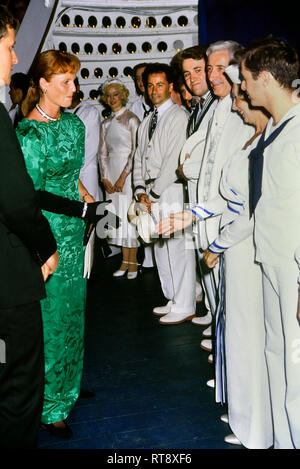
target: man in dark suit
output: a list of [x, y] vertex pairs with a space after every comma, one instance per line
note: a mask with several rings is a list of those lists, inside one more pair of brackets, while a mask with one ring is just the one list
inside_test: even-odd
[[[33, 183], [26, 170], [23, 156], [9, 116], [4, 106], [0, 102], [0, 448], [33, 448], [37, 446], [37, 441], [43, 396], [44, 369], [43, 354], [43, 339], [40, 300], [45, 297], [44, 281], [54, 272], [58, 264], [58, 256], [56, 243], [47, 220], [40, 211], [38, 198], [34, 190]], [[13, 66], [18, 62], [14, 49], [16, 21], [5, 7], [0, 6], [0, 87], [8, 86]]]

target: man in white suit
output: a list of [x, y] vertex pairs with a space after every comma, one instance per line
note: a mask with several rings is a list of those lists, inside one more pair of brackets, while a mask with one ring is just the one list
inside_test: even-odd
[[[217, 100], [211, 92], [208, 87], [206, 75], [206, 53], [207, 47], [203, 45], [196, 45], [183, 50], [180, 56], [181, 60], [181, 71], [187, 87], [191, 92], [193, 97], [194, 107], [189, 118], [187, 129], [187, 140], [181, 152], [178, 174], [186, 180], [188, 193], [188, 203], [193, 204], [197, 203], [197, 185], [203, 153], [208, 124], [213, 114]], [[202, 277], [207, 268], [202, 263], [201, 256], [198, 251], [194, 261], [198, 260], [201, 272], [198, 273], [195, 261], [196, 275], [196, 299], [203, 297], [202, 290]], [[196, 325], [210, 325], [212, 317], [209, 304], [205, 295], [205, 303], [207, 311], [206, 315], [202, 317], [196, 317], [192, 319], [192, 323]], [[199, 248], [197, 241], [197, 232], [193, 234], [195, 250]]]
[[274, 429], [274, 449], [285, 449], [300, 448], [300, 334], [299, 299], [300, 233], [300, 143], [299, 139], [300, 117], [300, 104], [295, 87], [298, 83], [298, 73], [299, 61], [296, 51], [284, 40], [277, 38], [265, 38], [251, 44], [246, 48], [242, 62], [242, 87], [247, 93], [253, 106], [262, 106], [272, 115], [264, 133], [256, 148], [249, 156], [250, 191], [249, 204], [251, 217], [254, 213], [254, 230], [256, 249], [256, 261], [261, 263], [263, 272], [264, 309], [266, 332], [266, 346], [265, 350], [268, 368]]
[[[172, 215], [166, 221], [163, 228], [158, 230], [167, 233], [181, 229], [192, 223], [192, 219], [195, 215], [199, 222], [198, 227], [198, 241], [202, 251], [206, 250], [209, 245], [215, 240], [219, 233], [220, 225], [220, 217], [216, 216], [203, 220], [201, 215], [207, 201], [221, 197], [219, 190], [219, 184], [223, 166], [231, 155], [240, 149], [249, 138], [253, 132], [250, 126], [245, 125], [237, 113], [231, 112], [232, 102], [230, 95], [232, 84], [224, 73], [225, 69], [234, 58], [235, 53], [241, 46], [233, 41], [218, 41], [207, 48], [207, 77], [213, 93], [218, 99], [213, 116], [209, 122], [205, 142], [205, 147], [202, 156], [197, 189], [197, 204], [193, 207], [193, 211]], [[215, 315], [218, 283], [218, 265], [216, 265], [209, 274], [203, 277], [205, 290], [211, 309], [212, 314]], [[212, 351], [212, 341], [206, 339], [200, 343], [203, 349]]]
[[[133, 176], [135, 189], [135, 195], [138, 201], [146, 206], [148, 211], [152, 213], [155, 204], [159, 204], [162, 215], [166, 216], [183, 208], [183, 185], [177, 182], [176, 173], [180, 151], [186, 139], [186, 129], [188, 118], [186, 111], [172, 101], [171, 94], [173, 83], [172, 70], [170, 66], [156, 63], [148, 66], [144, 78], [148, 96], [154, 107], [153, 113], [143, 120], [138, 131], [138, 145], [136, 150]], [[164, 295], [168, 301], [166, 305], [154, 308], [153, 313], [160, 316], [160, 324], [179, 324], [194, 317], [195, 311], [195, 270], [193, 261], [194, 253], [193, 249], [186, 249], [184, 233], [178, 236], [158, 239], [154, 246], [156, 263]]]

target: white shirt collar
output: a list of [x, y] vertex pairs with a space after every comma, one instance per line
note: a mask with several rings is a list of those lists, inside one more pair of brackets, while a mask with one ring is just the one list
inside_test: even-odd
[[166, 111], [174, 104], [171, 98], [170, 98], [161, 105], [157, 108], [158, 112], [158, 121]]
[[126, 109], [127, 108], [123, 106], [122, 108], [115, 112], [112, 112], [112, 117], [116, 117], [115, 116], [117, 117], [121, 115]]

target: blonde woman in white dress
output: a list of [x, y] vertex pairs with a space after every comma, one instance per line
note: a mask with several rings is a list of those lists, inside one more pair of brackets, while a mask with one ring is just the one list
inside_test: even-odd
[[133, 160], [136, 147], [136, 140], [137, 132], [140, 122], [137, 116], [130, 111], [125, 107], [128, 99], [129, 92], [121, 81], [113, 79], [104, 84], [102, 91], [102, 102], [109, 106], [112, 112], [110, 117], [102, 122], [100, 128], [100, 139], [98, 156], [100, 165], [101, 179], [105, 189], [107, 198], [111, 200], [117, 214], [121, 219], [121, 226], [117, 229], [112, 230], [109, 235], [108, 241], [112, 244], [122, 247], [122, 253], [123, 257], [121, 266], [113, 275], [116, 277], [127, 275], [128, 280], [136, 278], [138, 272], [137, 255], [137, 249], [139, 244], [134, 226], [129, 223], [127, 216], [128, 209], [133, 197], [132, 182], [132, 172]]

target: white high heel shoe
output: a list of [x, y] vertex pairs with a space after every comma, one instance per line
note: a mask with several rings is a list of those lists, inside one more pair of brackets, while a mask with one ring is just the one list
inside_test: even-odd
[[[137, 267], [137, 271], [131, 272], [128, 271], [127, 275], [127, 279], [135, 279], [137, 277], [138, 273], [138, 269]], [[128, 262], [128, 264], [136, 264], [134, 265], [138, 266], [138, 263], [136, 262]]]
[[[116, 277], [121, 277], [125, 275], [128, 270], [128, 267], [127, 265], [127, 268], [124, 270], [119, 269], [113, 273], [113, 276]], [[122, 264], [128, 265], [128, 264], [128, 262], [122, 262]]]

